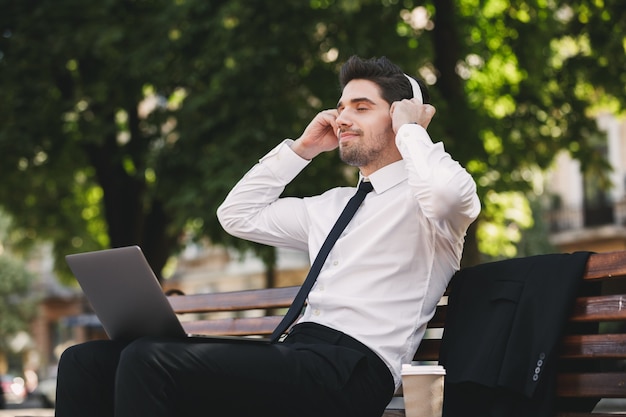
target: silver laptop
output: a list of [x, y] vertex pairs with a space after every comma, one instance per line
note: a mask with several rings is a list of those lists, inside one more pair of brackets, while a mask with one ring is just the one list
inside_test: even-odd
[[[110, 339], [115, 340], [132, 340], [143, 336], [164, 337], [177, 337], [200, 336], [187, 334], [164, 293], [161, 286], [138, 245], [118, 248], [68, 255], [66, 260]], [[239, 341], [258, 343], [269, 343], [267, 339], [223, 336], [201, 336], [218, 340]]]

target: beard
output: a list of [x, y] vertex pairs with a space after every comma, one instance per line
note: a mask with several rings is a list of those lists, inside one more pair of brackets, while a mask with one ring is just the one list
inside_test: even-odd
[[353, 140], [346, 144], [339, 146], [339, 155], [341, 160], [348, 165], [357, 167], [366, 166], [377, 160], [384, 151], [386, 147], [386, 134], [381, 134], [373, 137], [369, 140], [365, 138], [362, 131], [359, 131], [359, 137], [357, 141]]
[[339, 151], [339, 155], [341, 160], [348, 165], [358, 167], [367, 165], [376, 157], [376, 153], [371, 150], [365, 149], [363, 146], [355, 144], [351, 144], [347, 146], [340, 146]]

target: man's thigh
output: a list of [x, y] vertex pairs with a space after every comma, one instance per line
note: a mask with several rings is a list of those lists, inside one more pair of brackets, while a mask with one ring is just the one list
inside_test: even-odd
[[[267, 345], [217, 342], [203, 338], [191, 338], [184, 340], [166, 340], [142, 339], [132, 343], [123, 352], [118, 371], [118, 392], [130, 393], [141, 381], [132, 380], [143, 375], [148, 385], [144, 393], [138, 392], [128, 401], [139, 401], [138, 396], [148, 396], [150, 391], [164, 391], [173, 402], [172, 406], [184, 415], [197, 415], [200, 410], [209, 410], [213, 413], [223, 412], [235, 416], [239, 415], [306, 416], [332, 416], [335, 409], [338, 415], [345, 415], [345, 395], [352, 390], [342, 392], [350, 380], [352, 371], [363, 358], [362, 354], [340, 347], [324, 346], [322, 350], [330, 353], [320, 354], [319, 350], [304, 344], [277, 344]], [[170, 386], [163, 386], [163, 381], [171, 381]]]

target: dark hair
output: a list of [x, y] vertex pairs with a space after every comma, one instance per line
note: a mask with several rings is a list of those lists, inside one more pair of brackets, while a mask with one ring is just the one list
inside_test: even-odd
[[[363, 79], [371, 81], [378, 85], [381, 91], [381, 95], [389, 104], [404, 99], [409, 99], [413, 97], [412, 87], [401, 68], [385, 57], [365, 59], [360, 58], [356, 56], [351, 56], [342, 66], [340, 71], [339, 78], [340, 86], [342, 90], [351, 80], [358, 79]], [[422, 79], [415, 78], [421, 90], [424, 104], [431, 102], [428, 90]]]

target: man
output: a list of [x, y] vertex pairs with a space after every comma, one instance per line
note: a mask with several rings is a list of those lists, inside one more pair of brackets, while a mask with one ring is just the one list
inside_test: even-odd
[[355, 189], [351, 187], [334, 188], [321, 195], [307, 198], [279, 198], [284, 188], [316, 155], [338, 149], [343, 161], [360, 169], [360, 182], [370, 182], [373, 187], [330, 252], [308, 297], [308, 305], [302, 317], [282, 341], [266, 345], [214, 342], [209, 339], [171, 340], [140, 339], [128, 345], [109, 341], [77, 346], [66, 350], [59, 365], [57, 417], [85, 415], [146, 416], [203, 415], [313, 417], [330, 416], [380, 417], [401, 380], [400, 364], [410, 362], [451, 276], [459, 267], [466, 228], [479, 214], [480, 206], [471, 176], [445, 152], [442, 143], [434, 144], [425, 130], [436, 111], [427, 103], [426, 89], [385, 58], [365, 60], [353, 56], [342, 66], [340, 77], [342, 93], [336, 109], [319, 112], [298, 140], [286, 140], [259, 161], [234, 188], [218, 210], [218, 218], [228, 233], [261, 243], [307, 250], [312, 260]]

